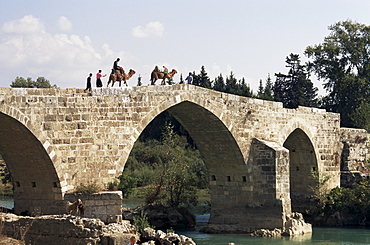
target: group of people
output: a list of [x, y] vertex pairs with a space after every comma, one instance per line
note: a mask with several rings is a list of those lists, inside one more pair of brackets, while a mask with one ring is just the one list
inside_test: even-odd
[[[101, 82], [101, 78], [107, 76], [107, 74], [102, 75], [102, 70], [98, 70], [98, 73], [96, 75], [96, 87], [102, 87], [103, 85], [102, 80]], [[91, 79], [93, 74], [91, 73], [90, 73], [87, 79], [87, 85], [85, 91], [89, 91], [91, 92], [92, 85], [91, 83]]]
[[163, 65], [162, 68], [164, 69], [160, 70], [157, 65], [156, 67], [155, 65], [154, 71], [161, 72], [165, 73], [163, 74], [168, 74], [168, 68], [167, 67]]
[[[96, 75], [96, 87], [103, 87], [103, 82], [102, 84], [101, 78], [107, 76], [107, 74], [102, 75], [102, 70], [98, 70], [98, 72]], [[119, 67], [118, 63], [120, 60], [120, 58], [118, 58], [114, 61], [113, 66], [113, 68], [111, 73], [113, 73], [116, 71], [117, 71], [122, 74], [124, 74], [124, 70], [120, 65]], [[92, 85], [91, 82], [92, 76], [93, 74], [91, 72], [87, 78], [87, 83], [86, 87], [85, 92], [91, 92]]]
[[[114, 74], [116, 71], [122, 74], [124, 74], [124, 70], [123, 67], [119, 66], [118, 63], [120, 60], [120, 58], [118, 58], [114, 61], [112, 71], [111, 73]], [[102, 70], [98, 70], [98, 72], [96, 75], [96, 87], [103, 87], [103, 82], [102, 84], [101, 78], [107, 76], [107, 74], [102, 75]], [[87, 78], [87, 83], [86, 87], [85, 92], [91, 92], [91, 90], [92, 86], [91, 81], [93, 75], [91, 72]], [[189, 72], [189, 74], [186, 78], [185, 80], [187, 84], [192, 84], [193, 80], [193, 78], [191, 72]], [[166, 74], [168, 74], [168, 68], [165, 66], [163, 66], [163, 72]]]
[[[154, 71], [163, 72], [164, 74], [168, 74], [169, 72], [167, 67], [163, 65], [163, 67], [162, 71], [160, 70], [159, 69], [157, 65], [154, 70]], [[188, 84], [192, 84], [193, 80], [193, 77], [190, 71], [189, 74], [185, 79], [186, 83]]]

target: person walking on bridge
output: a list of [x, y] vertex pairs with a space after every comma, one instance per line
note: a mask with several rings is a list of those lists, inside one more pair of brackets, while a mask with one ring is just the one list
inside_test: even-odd
[[187, 81], [187, 84], [192, 84], [193, 80], [193, 78], [191, 72], [188, 73], [190, 74], [186, 77], [185, 81]]
[[91, 82], [92, 73], [90, 73], [87, 79], [87, 83], [86, 87], [85, 92], [91, 92], [91, 87], [92, 89]]
[[96, 87], [102, 87], [103, 85], [101, 79], [101, 77], [105, 77], [107, 74], [102, 75], [101, 72], [103, 71], [101, 70], [100, 69], [96, 75]]

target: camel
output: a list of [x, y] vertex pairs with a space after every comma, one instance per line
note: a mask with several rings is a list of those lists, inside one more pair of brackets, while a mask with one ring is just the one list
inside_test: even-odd
[[72, 203], [68, 201], [67, 200], [66, 209], [66, 213], [69, 214], [73, 214], [74, 211], [75, 215], [77, 215], [78, 210], [78, 206], [83, 203], [82, 202], [79, 198], [78, 200]]
[[174, 69], [172, 69], [172, 71], [166, 74], [164, 72], [160, 72], [155, 70], [152, 71], [151, 76], [151, 85], [155, 85], [156, 80], [161, 79], [163, 79], [161, 83], [161, 85], [165, 85], [165, 80], [167, 79], [169, 80], [178, 72]]
[[136, 72], [134, 70], [130, 69], [128, 74], [124, 73], [125, 74], [120, 74], [119, 71], [112, 72], [109, 77], [108, 83], [107, 84], [107, 88], [109, 85], [111, 81], [112, 83], [112, 88], [117, 80], [119, 83], [119, 87], [121, 87], [121, 81], [124, 81], [124, 85], [125, 83], [127, 87], [128, 85], [126, 81], [130, 79]]

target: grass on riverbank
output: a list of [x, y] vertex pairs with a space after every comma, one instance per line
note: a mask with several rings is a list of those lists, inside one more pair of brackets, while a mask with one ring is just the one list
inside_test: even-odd
[[5, 185], [0, 182], [0, 195], [9, 196], [13, 196], [13, 194], [12, 185], [8, 184]]
[[1, 157], [0, 158], [0, 195], [5, 195], [12, 196], [13, 194], [13, 188], [12, 184], [10, 180], [6, 181], [8, 183], [3, 184], [3, 179], [7, 177], [6, 176], [8, 177], [8, 171], [7, 171], [5, 162], [3, 161]]

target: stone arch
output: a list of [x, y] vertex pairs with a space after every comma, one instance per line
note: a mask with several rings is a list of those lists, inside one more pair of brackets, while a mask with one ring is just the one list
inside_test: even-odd
[[291, 135], [293, 131], [294, 131], [299, 128], [300, 129], [306, 134], [309, 139], [313, 139], [314, 132], [312, 132], [312, 126], [305, 123], [301, 121], [296, 120], [292, 119], [294, 120], [289, 120], [287, 124], [286, 125], [282, 125], [283, 128], [280, 131], [280, 142], [278, 142], [282, 144], [285, 142], [289, 135]]
[[[199, 97], [197, 102], [186, 99], [179, 95], [172, 98], [170, 98], [149, 112], [140, 122], [134, 135], [132, 146], [140, 134], [153, 119], [165, 110], [169, 111], [185, 128], [196, 142], [197, 146], [203, 154], [201, 155], [210, 155], [205, 157], [206, 162], [216, 162], [221, 166], [220, 160], [223, 159], [218, 156], [223, 155], [228, 156], [224, 158], [236, 165], [238, 165], [245, 162], [244, 157], [239, 147], [237, 142], [225, 123], [216, 115], [212, 112], [212, 108], [204, 108], [206, 101], [199, 101]], [[218, 149], [209, 147], [216, 144]]]
[[314, 147], [310, 139], [306, 133], [300, 128], [296, 128], [287, 138], [283, 145], [283, 146], [289, 150], [290, 190], [291, 199], [292, 205], [292, 211], [303, 212], [309, 205], [310, 195], [311, 197], [313, 193], [313, 189], [317, 184], [318, 180], [312, 177], [312, 171], [318, 171], [318, 164], [316, 155]]
[[39, 214], [58, 213], [54, 204], [56, 200], [62, 200], [62, 195], [60, 181], [52, 161], [53, 152], [49, 153], [44, 149], [49, 147], [48, 142], [41, 143], [39, 139], [32, 133], [27, 125], [30, 125], [30, 120], [18, 111], [11, 109], [9, 114], [16, 116], [16, 118], [0, 112], [0, 119], [1, 123], [0, 132], [0, 153], [3, 157], [11, 174], [14, 188], [14, 211], [18, 214], [27, 211], [30, 213]]
[[250, 172], [247, 168], [243, 155], [234, 137], [227, 127], [220, 118], [208, 109], [194, 102], [187, 100], [174, 100], [173, 103], [169, 103], [165, 106], [161, 104], [161, 109], [157, 108], [150, 113], [147, 117], [143, 118], [139, 133], [143, 131], [144, 127], [150, 123], [157, 115], [166, 110], [186, 129], [196, 144], [204, 160], [210, 175], [210, 181], [211, 211], [209, 223], [217, 223], [225, 218], [225, 222], [232, 222], [235, 218], [229, 213], [236, 209], [243, 209], [247, 204], [251, 205], [251, 194], [247, 190], [252, 190], [250, 179], [252, 178]]
[[[195, 140], [196, 144], [202, 155], [211, 173], [216, 172], [222, 169], [223, 173], [230, 171], [226, 169], [232, 169], [231, 172], [234, 172], [233, 167], [237, 167], [245, 164], [244, 158], [236, 141], [232, 134], [227, 127], [217, 116], [207, 109], [199, 105], [189, 101], [184, 101], [167, 109], [185, 128], [189, 133], [191, 137]], [[225, 178], [225, 180], [230, 180], [230, 176]]]

